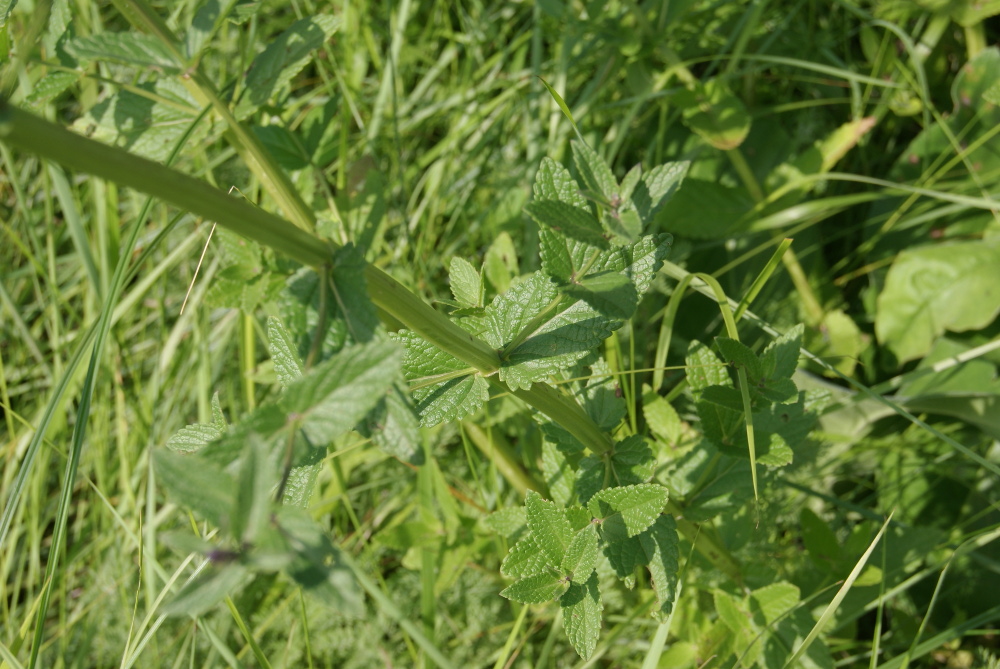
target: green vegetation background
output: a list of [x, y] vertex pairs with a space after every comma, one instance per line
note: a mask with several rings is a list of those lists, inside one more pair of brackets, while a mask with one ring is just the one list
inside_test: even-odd
[[[795, 240], [741, 324], [742, 340], [759, 352], [777, 333], [805, 323], [804, 346], [843, 375], [804, 359], [795, 383], [831, 393], [816, 431], [798, 444], [790, 467], [765, 470], [761, 499], [753, 502], [749, 469], [736, 464], [701, 481], [691, 460], [702, 430], [685, 381], [688, 344], [711, 341], [722, 329], [718, 306], [699, 294], [684, 298], [661, 360], [665, 307], [680, 275], [664, 270], [629, 325], [609, 339], [602, 351], [628, 409], [622, 420], [654, 443], [658, 477], [738, 566], [738, 583], [682, 541], [681, 589], [667, 638], [659, 637], [648, 587], [605, 593], [604, 630], [588, 666], [781, 666], [894, 511], [883, 541], [821, 635], [822, 652], [800, 666], [996, 666], [1000, 592], [998, 505], [1000, 246], [996, 195], [1000, 178], [1000, 6], [995, 2], [681, 2], [365, 3], [237, 3], [209, 39], [196, 18], [204, 2], [153, 3], [158, 14], [199, 53], [201, 71], [228, 97], [254, 80], [253, 59], [299, 19], [324, 15], [316, 48], [236, 114], [270, 152], [332, 240], [358, 242], [367, 258], [440, 309], [454, 309], [448, 271], [455, 256], [484, 269], [487, 300], [539, 265], [537, 226], [523, 211], [542, 157], [568, 162], [575, 130], [545, 85], [563, 98], [585, 141], [605, 157], [619, 179], [633, 166], [690, 159], [689, 176], [653, 226], [674, 236], [672, 267], [715, 275], [731, 298], [741, 300], [781, 239]], [[255, 666], [430, 666], [430, 660], [378, 605], [356, 618], [328, 608], [279, 575], [259, 576], [200, 619], [162, 616], [163, 607], [203, 557], [164, 543], [164, 532], [211, 532], [197, 516], [167, 501], [152, 472], [151, 454], [188, 423], [213, 422], [213, 396], [232, 421], [280, 390], [268, 355], [263, 304], [275, 289], [264, 269], [287, 270], [287, 260], [265, 253], [251, 276], [225, 267], [246, 250], [232, 234], [216, 232], [196, 276], [210, 224], [156, 203], [142, 229], [129, 281], [118, 303], [89, 413], [79, 413], [84, 366], [66, 376], [107, 296], [125, 231], [137, 219], [145, 196], [12, 150], [0, 141], [0, 372], [2, 504], [14, 514], [0, 554], [0, 661], [15, 667], [28, 658], [73, 425], [90, 421], [71, 501], [68, 536], [43, 629], [40, 667]], [[325, 460], [309, 511], [456, 666], [584, 666], [563, 636], [557, 606], [525, 607], [498, 596], [509, 583], [498, 570], [509, 546], [486, 514], [523, 504], [512, 475], [489, 458], [490, 449], [508, 448], [529, 475], [540, 469], [542, 434], [522, 404], [503, 396], [473, 416], [425, 431], [427, 462], [420, 468], [387, 455], [355, 432], [337, 442]], [[4, 64], [4, 92], [13, 103], [107, 143], [164, 163], [200, 110], [154, 50], [145, 68], [107, 58], [109, 33], [130, 31], [127, 2], [20, 2], [2, 29], [14, 53]], [[208, 115], [185, 140], [173, 166], [271, 211], [282, 210], [223, 137], [224, 125]], [[55, 386], [69, 384], [23, 491], [12, 487], [27, 445]], [[889, 408], [847, 383], [847, 378], [893, 400]]]

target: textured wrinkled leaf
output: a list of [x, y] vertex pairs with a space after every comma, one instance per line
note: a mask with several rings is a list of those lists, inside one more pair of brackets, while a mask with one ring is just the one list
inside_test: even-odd
[[610, 168], [605, 160], [585, 143], [575, 139], [571, 144], [574, 164], [585, 188], [602, 197], [606, 203], [619, 197], [617, 182]]
[[575, 583], [583, 583], [587, 581], [595, 569], [599, 553], [598, 542], [598, 537], [595, 525], [590, 524], [576, 533], [566, 552], [561, 564], [561, 572], [568, 577]]
[[210, 566], [193, 580], [186, 584], [161, 611], [164, 615], [188, 615], [194, 617], [200, 616], [220, 602], [246, 579], [249, 570], [238, 564], [228, 564], [220, 567]]
[[343, 348], [349, 339], [345, 321], [337, 317], [337, 306], [331, 295], [326, 290], [326, 305], [322, 306], [323, 296], [319, 274], [311, 268], [302, 268], [286, 280], [286, 285], [278, 297], [279, 317], [286, 329], [294, 338], [295, 350], [300, 360], [306, 359], [314, 345], [314, 335], [323, 319], [323, 337], [321, 349], [316, 357], [317, 362], [324, 360]]
[[1000, 311], [1000, 292], [996, 288], [1000, 283], [1000, 239], [948, 243], [905, 250], [899, 253], [889, 270], [883, 291], [878, 297], [875, 324], [876, 335], [896, 356], [900, 363], [921, 357], [929, 351], [935, 339], [946, 331], [961, 332], [982, 328], [991, 323]]
[[26, 99], [26, 103], [30, 106], [39, 106], [57, 97], [82, 78], [83, 72], [50, 71], [35, 83]]
[[554, 573], [543, 573], [529, 576], [512, 584], [499, 593], [509, 599], [528, 604], [540, 604], [558, 599], [566, 592], [570, 584]]
[[172, 450], [181, 453], [191, 453], [201, 449], [225, 434], [225, 427], [212, 424], [191, 424], [179, 430], [170, 437], [165, 445]]
[[670, 446], [676, 445], [680, 438], [682, 426], [680, 417], [672, 405], [664, 397], [651, 393], [643, 395], [643, 415], [649, 428], [658, 439]]
[[599, 247], [575, 240], [545, 227], [539, 227], [539, 252], [542, 265], [542, 271], [547, 275], [565, 283], [576, 280], [594, 255], [602, 252]]
[[715, 342], [725, 360], [730, 363], [745, 369], [752, 383], [758, 380], [763, 376], [762, 366], [756, 355], [750, 348], [738, 341], [727, 337], [716, 337]]
[[559, 566], [573, 537], [573, 531], [564, 510], [551, 501], [544, 500], [538, 493], [529, 490], [526, 495], [525, 504], [528, 529], [534, 538], [539, 549], [544, 553], [546, 564], [555, 567]]
[[664, 260], [669, 254], [672, 238], [670, 234], [646, 235], [631, 246], [622, 249], [622, 254], [625, 265], [623, 272], [633, 282], [639, 295], [645, 294], [660, 268]]
[[267, 321], [268, 343], [269, 353], [273, 363], [276, 375], [282, 386], [286, 387], [302, 375], [302, 364], [296, 351], [293, 337], [277, 318], [269, 317]]
[[66, 51], [78, 59], [85, 61], [109, 61], [144, 68], [156, 68], [165, 73], [176, 73], [180, 71], [180, 64], [175, 61], [168, 47], [159, 39], [151, 35], [135, 32], [114, 33], [106, 32], [101, 34], [71, 39], [65, 46]]
[[[465, 363], [439, 349], [414, 333], [403, 331], [392, 334], [392, 338], [404, 344], [406, 348], [403, 360], [403, 374], [411, 384], [411, 390], [422, 425], [429, 427], [440, 423], [459, 419], [478, 410], [489, 400], [489, 383]], [[434, 377], [448, 375], [444, 380], [434, 383]]]
[[354, 346], [317, 365], [305, 375], [288, 386], [280, 401], [280, 406], [289, 414], [295, 414], [300, 420], [303, 431], [313, 444], [326, 444], [355, 426], [377, 403], [398, 377], [403, 352], [395, 342], [383, 341]]
[[265, 50], [254, 59], [246, 79], [249, 101], [254, 105], [258, 106], [267, 102], [271, 96], [287, 83], [305, 67], [311, 57], [312, 51], [319, 48], [329, 40], [339, 27], [341, 21], [332, 15], [324, 14], [317, 14], [299, 20], [294, 23], [280, 35], [271, 41]]
[[551, 564], [548, 560], [547, 555], [542, 549], [534, 535], [529, 532], [515, 543], [501, 565], [500, 573], [507, 577], [521, 578], [541, 573], [556, 568], [559, 563]]
[[685, 367], [687, 371], [687, 378], [692, 390], [698, 391], [712, 385], [720, 385], [732, 387], [733, 383], [725, 366], [710, 348], [697, 341], [692, 341], [685, 358]]
[[456, 257], [451, 260], [449, 267], [449, 276], [452, 292], [455, 298], [463, 307], [483, 307], [483, 287], [481, 275], [465, 258]]
[[603, 458], [592, 456], [587, 456], [581, 459], [576, 474], [576, 493], [580, 504], [588, 504], [592, 497], [604, 487], [606, 464]]
[[596, 647], [601, 625], [603, 606], [596, 572], [584, 584], [573, 583], [559, 601], [563, 611], [566, 633], [574, 649], [584, 659], [589, 658]]
[[677, 594], [679, 563], [679, 554], [676, 522], [670, 515], [660, 515], [652, 526], [638, 536], [650, 574], [653, 588], [656, 594], [658, 607], [653, 615], [662, 620], [670, 613]]
[[596, 518], [608, 519], [616, 515], [620, 515], [630, 537], [634, 537], [650, 526], [660, 515], [669, 497], [668, 490], [662, 486], [654, 484], [640, 484], [606, 489], [599, 492], [588, 502], [588, 508]]
[[687, 173], [689, 166], [688, 161], [665, 163], [654, 168], [647, 173], [643, 174], [642, 178], [631, 193], [631, 199], [639, 214], [642, 221], [647, 224], [666, 203], [680, 187]]
[[156, 450], [153, 455], [157, 482], [165, 488], [170, 498], [177, 503], [191, 509], [219, 528], [226, 529], [229, 525], [230, 515], [235, 507], [236, 491], [233, 479], [221, 469], [197, 455], [183, 455], [163, 450]]
[[638, 294], [634, 285], [630, 279], [623, 274], [614, 272], [604, 272], [597, 274], [589, 274], [577, 282], [566, 287], [565, 292], [570, 295], [585, 302], [599, 313], [617, 319], [627, 320], [634, 314], [638, 304]]
[[535, 200], [556, 200], [583, 209], [589, 209], [589, 204], [586, 198], [581, 194], [579, 185], [564, 166], [548, 157], [544, 157], [536, 174], [533, 189]]
[[602, 226], [617, 244], [621, 245], [634, 243], [640, 235], [644, 226], [638, 212], [632, 208], [618, 208], [604, 213], [601, 220]]
[[525, 205], [525, 212], [540, 225], [547, 226], [553, 230], [578, 241], [602, 248], [608, 248], [608, 241], [601, 223], [588, 211], [557, 200], [535, 200]]
[[[646, 557], [638, 537], [628, 537], [623, 534], [620, 539], [606, 543], [604, 547], [604, 553], [618, 578], [630, 589], [634, 586], [634, 573], [636, 568], [646, 563]], [[605, 541], [609, 540], [605, 536]]]
[[611, 461], [612, 473], [612, 480], [619, 485], [632, 485], [646, 482], [652, 477], [656, 462], [652, 452], [645, 438], [641, 435], [632, 435], [623, 440], [616, 443]]

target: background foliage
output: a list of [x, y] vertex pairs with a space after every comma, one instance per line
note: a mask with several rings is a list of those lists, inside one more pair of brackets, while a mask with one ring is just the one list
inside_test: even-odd
[[[601, 585], [600, 635], [584, 634], [556, 603], [522, 604], [499, 595], [541, 572], [514, 569], [507, 552], [540, 527], [522, 514], [560, 502], [582, 493], [598, 463], [566, 446], [572, 438], [513, 398], [481, 385], [466, 390], [483, 400], [465, 412], [446, 407], [424, 428], [381, 420], [365, 426], [378, 394], [406, 406], [401, 380], [358, 371], [402, 354], [374, 333], [399, 325], [362, 302], [343, 303], [320, 345], [299, 335], [322, 321], [316, 276], [266, 248], [217, 230], [195, 278], [208, 223], [109, 182], [84, 177], [2, 144], [0, 339], [4, 513], [11, 520], [0, 553], [0, 660], [25, 665], [36, 633], [40, 666], [407, 666], [442, 662], [413, 639], [419, 632], [453, 665], [535, 667], [586, 664], [606, 666], [783, 666], [813, 628], [890, 515], [886, 531], [798, 666], [993, 666], [997, 661], [997, 407], [998, 219], [1000, 58], [995, 3], [629, 2], [443, 3], [155, 3], [153, 5], [252, 138], [242, 138], [185, 85], [191, 75], [136, 18], [144, 3], [20, 2], [3, 24], [5, 94], [21, 107], [209, 182], [344, 244], [336, 286], [360, 281], [361, 255], [443, 311], [474, 320], [499, 295], [518, 305], [534, 271], [565, 275], [544, 262], [547, 239], [537, 175], [574, 163], [574, 126], [621, 182], [633, 166], [691, 161], [684, 182], [644, 230], [674, 236], [668, 261], [593, 358], [566, 360], [548, 370], [622, 446], [614, 467], [670, 491], [664, 522], [678, 521], [676, 602], [666, 611], [657, 573], [600, 560], [591, 578]], [[281, 430], [299, 392], [338, 408], [299, 418], [313, 441], [334, 443], [296, 457], [278, 524], [257, 504], [280, 480], [285, 456], [237, 433], [228, 443], [240, 467], [196, 466], [164, 447], [193, 448], [225, 434], [227, 422]], [[741, 346], [729, 339], [715, 301], [677, 288], [688, 271], [713, 275], [730, 299], [743, 300], [783, 237], [795, 239], [739, 324]], [[784, 370], [753, 397], [759, 500], [754, 498], [743, 410], [725, 362], [763, 380], [763, 369]], [[111, 319], [90, 404], [81, 365], [104, 306]], [[280, 197], [245, 151], [259, 141], [305, 205]], [[59, 387], [65, 387], [30, 470], [21, 470], [34, 432]], [[46, 609], [42, 596], [56, 528], [67, 526]], [[574, 518], [552, 515], [551, 526], [581, 533]], [[82, 452], [72, 442], [73, 427], [87, 420]], [[787, 348], [807, 350], [793, 377]], [[79, 470], [68, 486], [62, 473], [80, 451]], [[401, 360], [410, 380], [430, 374]], [[324, 374], [297, 380], [307, 361]], [[411, 388], [419, 409], [432, 393]], [[584, 187], [584, 206], [605, 194]], [[384, 599], [358, 587], [360, 573]], [[125, 241], [138, 220], [135, 250]]]

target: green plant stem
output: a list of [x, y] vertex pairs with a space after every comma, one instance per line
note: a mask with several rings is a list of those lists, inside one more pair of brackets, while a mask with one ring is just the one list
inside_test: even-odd
[[[139, 190], [226, 227], [307, 265], [319, 268], [328, 262], [337, 245], [322, 240], [274, 215], [231, 196], [205, 183], [159, 164], [86, 138], [0, 101], [0, 139], [15, 148], [87, 173]], [[432, 308], [380, 269], [368, 264], [365, 273], [370, 298], [377, 306], [434, 345], [474, 367], [486, 377], [499, 371], [500, 360], [497, 352]], [[534, 383], [531, 389], [514, 391], [515, 395], [567, 429], [595, 454], [602, 454], [612, 448], [611, 440], [572, 399], [544, 384]], [[511, 391], [497, 379], [490, 378], [507, 392]]]

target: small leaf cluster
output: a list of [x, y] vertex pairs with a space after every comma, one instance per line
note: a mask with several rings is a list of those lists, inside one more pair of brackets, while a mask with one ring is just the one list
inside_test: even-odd
[[[611, 334], [635, 314], [641, 297], [649, 288], [671, 245], [670, 234], [641, 234], [680, 184], [687, 170], [687, 163], [668, 163], [645, 173], [636, 165], [619, 184], [604, 159], [582, 142], [572, 143], [576, 179], [567, 168], [545, 157], [534, 179], [534, 200], [525, 206], [525, 213], [538, 225], [541, 268], [514, 281], [510, 288], [485, 305], [483, 272], [464, 259], [454, 259], [450, 265], [451, 289], [460, 308], [453, 314], [458, 324], [496, 349], [499, 356], [498, 380], [509, 390], [525, 389], [583, 361]], [[405, 330], [394, 336], [408, 347], [403, 366], [405, 376], [411, 383], [422, 424], [430, 426], [474, 413], [489, 400], [489, 384], [481, 373]]]
[[596, 647], [603, 608], [598, 576], [599, 560], [605, 560], [620, 578], [627, 582], [638, 566], [646, 566], [652, 576], [661, 615], [669, 614], [676, 590], [677, 550], [676, 526], [672, 518], [661, 514], [669, 496], [666, 489], [653, 483], [604, 489], [592, 496], [587, 506], [562, 507], [530, 490], [525, 499], [524, 526], [518, 525], [512, 534], [519, 535], [501, 568], [503, 576], [518, 579], [500, 593], [506, 598], [528, 604], [542, 604], [556, 600], [563, 610], [567, 635], [575, 650], [584, 658], [590, 657]]

